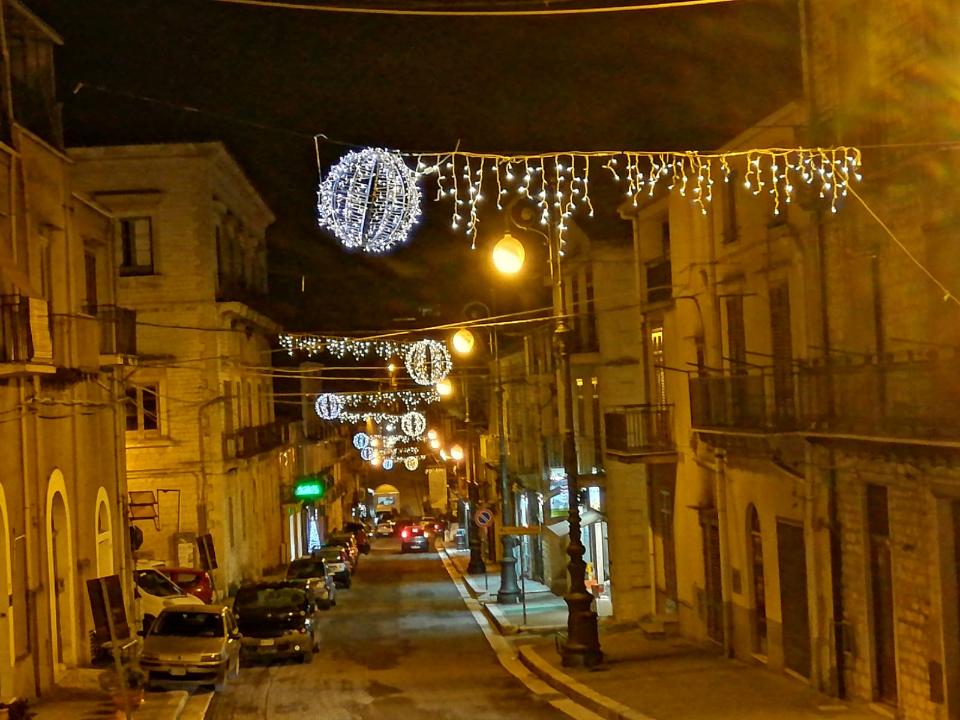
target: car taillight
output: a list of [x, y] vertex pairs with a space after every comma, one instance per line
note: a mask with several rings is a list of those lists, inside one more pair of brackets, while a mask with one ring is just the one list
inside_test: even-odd
[[408, 530], [404, 529], [401, 534], [401, 537], [404, 538], [404, 539], [409, 537], [409, 533]]

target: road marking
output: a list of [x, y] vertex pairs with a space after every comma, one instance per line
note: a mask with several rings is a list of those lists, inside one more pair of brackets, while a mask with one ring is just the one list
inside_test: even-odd
[[545, 701], [568, 716], [577, 720], [604, 720], [601, 716], [578, 704], [535, 676], [519, 659], [516, 649], [501, 635], [495, 631], [480, 602], [471, 595], [460, 573], [447, 554], [445, 548], [441, 547], [438, 554], [447, 572], [466, 606], [479, 626], [502, 666], [519, 680], [541, 700]]

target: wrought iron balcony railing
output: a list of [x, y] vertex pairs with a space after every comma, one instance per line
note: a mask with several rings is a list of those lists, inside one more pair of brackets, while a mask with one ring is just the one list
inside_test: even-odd
[[766, 432], [799, 430], [841, 434], [909, 438], [960, 438], [960, 353], [917, 355], [908, 353], [902, 356], [891, 355], [859, 361], [835, 361], [831, 363], [802, 363], [788, 371], [763, 368], [744, 373], [691, 378], [689, 385], [693, 428]]
[[85, 312], [96, 317], [98, 321], [100, 332], [99, 351], [100, 355], [136, 355], [136, 311], [112, 305], [99, 305], [94, 307], [86, 307]]
[[223, 453], [225, 457], [249, 458], [281, 446], [288, 442], [289, 434], [289, 426], [287, 421], [278, 420], [273, 422], [261, 425], [242, 428], [233, 433], [225, 434], [223, 440]]
[[607, 409], [604, 415], [606, 450], [613, 453], [635, 455], [670, 452], [675, 449], [673, 429], [673, 404], [637, 404]]

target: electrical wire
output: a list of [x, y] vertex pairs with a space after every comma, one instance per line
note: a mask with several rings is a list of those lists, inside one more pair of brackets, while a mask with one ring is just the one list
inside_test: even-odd
[[555, 8], [532, 10], [432, 10], [385, 8], [376, 8], [342, 5], [316, 4], [267, 0], [211, 0], [215, 2], [275, 9], [356, 14], [398, 16], [446, 17], [510, 17], [551, 16], [633, 12], [684, 8], [735, 3], [740, 0], [673, 0], [643, 4], [633, 4], [613, 6], [591, 6], [579, 8]]

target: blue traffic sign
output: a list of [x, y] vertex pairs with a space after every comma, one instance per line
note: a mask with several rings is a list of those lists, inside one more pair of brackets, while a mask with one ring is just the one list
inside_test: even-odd
[[488, 509], [483, 508], [476, 511], [474, 515], [474, 522], [479, 527], [484, 528], [490, 525], [494, 520], [494, 513]]

